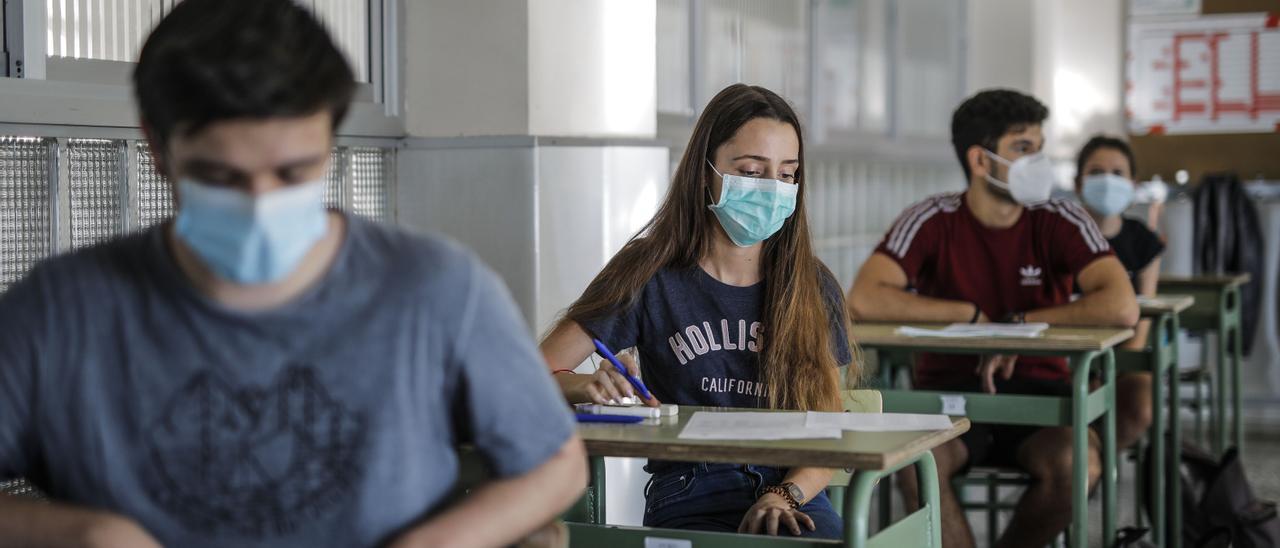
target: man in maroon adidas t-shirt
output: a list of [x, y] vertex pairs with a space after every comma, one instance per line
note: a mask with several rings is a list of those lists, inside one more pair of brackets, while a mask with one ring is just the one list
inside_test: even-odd
[[[933, 196], [905, 210], [864, 265], [850, 291], [848, 302], [855, 319], [880, 321], [953, 322], [1022, 321], [1060, 325], [1131, 326], [1138, 321], [1138, 307], [1126, 272], [1087, 213], [1072, 201], [1048, 200], [1053, 181], [1052, 169], [1040, 151], [1043, 144], [1042, 125], [1049, 111], [1033, 97], [1009, 90], [986, 90], [963, 102], [952, 119], [952, 142], [969, 184], [965, 192]], [[1045, 546], [1071, 522], [1071, 429], [976, 424], [968, 434], [935, 450], [942, 494], [943, 540], [947, 547], [972, 547], [974, 538], [947, 480], [972, 464], [1014, 465], [1029, 472], [1036, 482], [1025, 492], [998, 546]], [[1064, 359], [1009, 356], [971, 356], [920, 354], [916, 357], [915, 384], [918, 388], [1051, 395], [1068, 395], [1069, 373]], [[1090, 485], [1100, 476], [1099, 438], [1090, 432]], [[914, 506], [915, 476], [907, 476], [902, 484], [909, 503]], [[1072, 303], [1073, 280], [1078, 283], [1084, 295]]]

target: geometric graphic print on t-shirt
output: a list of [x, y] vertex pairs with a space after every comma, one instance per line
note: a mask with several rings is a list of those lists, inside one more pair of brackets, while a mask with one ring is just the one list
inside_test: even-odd
[[[761, 317], [765, 286], [764, 281], [744, 288], [721, 283], [697, 266], [686, 269], [661, 269], [645, 285], [633, 306], [615, 316], [585, 323], [583, 328], [615, 350], [635, 347], [639, 354], [643, 380], [656, 398], [665, 403], [727, 407], [764, 407], [767, 388], [759, 382], [759, 352], [763, 345], [766, 330]], [[848, 364], [851, 359], [844, 326], [831, 311], [843, 306], [839, 287], [833, 279], [825, 279], [822, 288], [828, 304], [833, 354], [839, 364]]]
[[[963, 193], [937, 194], [904, 210], [875, 251], [895, 261], [902, 268], [911, 287], [922, 296], [975, 303], [987, 317], [998, 320], [1009, 315], [1069, 303], [1076, 275], [1096, 259], [1112, 255], [1111, 247], [1086, 212], [1075, 202], [1057, 199], [1026, 207], [1012, 227], [997, 229], [984, 226], [974, 216]], [[977, 356], [919, 354], [915, 369], [916, 384], [922, 387], [945, 388], [972, 385]], [[1019, 357], [1014, 377], [1044, 380], [1066, 380], [1068, 366], [1061, 358]]]
[[360, 484], [367, 424], [364, 414], [335, 399], [321, 383], [313, 367], [294, 365], [285, 368], [268, 387], [239, 386], [212, 367], [197, 371], [169, 397], [148, 432], [148, 458], [140, 471], [154, 500], [174, 513], [188, 528], [213, 535], [229, 532], [258, 539], [292, 533], [305, 521], [324, 518]]

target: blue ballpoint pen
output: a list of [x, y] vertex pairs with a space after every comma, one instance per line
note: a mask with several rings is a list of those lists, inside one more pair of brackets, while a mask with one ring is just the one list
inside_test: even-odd
[[615, 415], [606, 415], [577, 413], [576, 418], [578, 423], [601, 423], [624, 424], [631, 424], [640, 423], [646, 420], [642, 417], [637, 416]]
[[600, 340], [592, 338], [592, 340], [599, 354], [612, 363], [618, 372], [626, 378], [645, 400], [649, 400], [653, 398], [644, 384], [638, 379], [629, 374], [628, 370], [604, 344]]

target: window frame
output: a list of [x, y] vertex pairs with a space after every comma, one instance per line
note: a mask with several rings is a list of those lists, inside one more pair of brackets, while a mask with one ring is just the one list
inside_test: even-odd
[[[823, 92], [816, 83], [822, 64], [820, 43], [822, 39], [819, 22], [827, 0], [809, 0], [808, 20], [806, 24], [808, 67], [807, 103], [800, 115], [807, 127], [807, 139], [811, 145], [830, 151], [840, 150], [950, 161], [951, 151], [948, 138], [903, 134], [902, 123], [904, 104], [898, 92], [900, 85], [900, 66], [903, 61], [903, 41], [909, 37], [903, 35], [896, 2], [886, 1], [885, 18], [888, 67], [885, 75], [888, 113], [883, 130], [829, 128], [817, 117], [822, 108]], [[658, 138], [667, 140], [675, 153], [684, 147], [682, 140], [686, 138], [705, 104], [717, 90], [705, 90], [702, 81], [707, 60], [703, 30], [706, 7], [705, 0], [689, 0], [688, 92], [694, 112], [684, 113], [658, 111]], [[968, 40], [965, 21], [969, 10], [968, 0], [950, 0], [959, 16], [951, 23], [955, 26], [957, 42], [953, 57], [955, 61], [955, 99], [958, 103], [964, 96]], [[861, 65], [864, 61], [859, 58], [852, 61]]]
[[[49, 124], [137, 128], [139, 121], [128, 78], [134, 63], [86, 59], [48, 58], [46, 41], [46, 0], [4, 0], [5, 51], [9, 53], [4, 76], [0, 78], [0, 122], [22, 124]], [[369, 6], [369, 83], [360, 83], [346, 119], [338, 131], [338, 135], [370, 137], [403, 137], [405, 133], [399, 86], [399, 9], [397, 0], [365, 0]]]

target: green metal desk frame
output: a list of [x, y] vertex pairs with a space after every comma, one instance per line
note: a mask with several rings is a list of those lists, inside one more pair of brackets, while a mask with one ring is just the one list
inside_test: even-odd
[[[882, 390], [885, 412], [926, 413], [940, 413], [942, 395], [963, 395], [966, 402], [966, 416], [976, 423], [1011, 424], [1043, 426], [1072, 426], [1073, 432], [1072, 546], [1080, 548], [1088, 547], [1088, 424], [1096, 418], [1103, 417], [1102, 439], [1103, 535], [1105, 545], [1110, 545], [1116, 537], [1116, 454], [1114, 405], [1115, 353], [1110, 349], [1099, 351], [1083, 351], [1075, 352], [1023, 350], [1011, 352], [1019, 355], [1060, 356], [1066, 354], [1072, 373], [1072, 397], [1064, 397], [901, 390]], [[1098, 357], [1102, 359], [1102, 384], [1090, 393], [1089, 387], [1090, 371]], [[957, 354], [990, 354], [994, 351], [969, 348], [941, 348], [933, 346], [929, 352]], [[907, 345], [877, 346], [863, 343], [863, 347], [868, 349], [909, 350]]]
[[[886, 470], [855, 470], [844, 494], [843, 506], [851, 510], [843, 513], [845, 537], [842, 541], [802, 539], [653, 528], [604, 525], [604, 505], [601, 499], [590, 523], [568, 523], [571, 545], [577, 547], [644, 548], [646, 538], [655, 538], [692, 541], [696, 547], [753, 548], [775, 548], [844, 546], [854, 548], [942, 547], [938, 481], [934, 459], [930, 451], [923, 451], [913, 459]], [[928, 502], [918, 510], [872, 536], [869, 527], [869, 514], [873, 492], [880, 479], [890, 476], [906, 466], [914, 466], [919, 476], [922, 498]], [[603, 488], [604, 467], [602, 457], [591, 457], [593, 488]]]
[[[1241, 400], [1241, 385], [1240, 370], [1243, 359], [1241, 286], [1251, 280], [1247, 274], [1183, 278], [1161, 277], [1157, 286], [1160, 292], [1194, 296], [1195, 304], [1180, 315], [1181, 327], [1191, 331], [1209, 331], [1217, 334], [1217, 355], [1215, 376], [1216, 394], [1213, 414], [1214, 434], [1211, 440], [1211, 448], [1215, 454], [1222, 455], [1228, 447], [1233, 445], [1243, 451], [1244, 439]], [[1230, 423], [1226, 407], [1229, 399], [1231, 408]]]
[[[1147, 347], [1141, 351], [1117, 350], [1117, 372], [1149, 372], [1153, 374], [1152, 391], [1152, 423], [1149, 437], [1155, 462], [1146, 462], [1152, 469], [1152, 477], [1165, 479], [1151, 484], [1153, 512], [1152, 542], [1158, 546], [1180, 547], [1182, 538], [1173, 524], [1181, 524], [1181, 483], [1176, 465], [1181, 445], [1180, 401], [1178, 397], [1181, 385], [1178, 367], [1179, 353], [1178, 336], [1180, 329], [1179, 313], [1168, 310], [1149, 310], [1144, 308], [1142, 317], [1151, 321]], [[1139, 468], [1136, 478], [1135, 515], [1141, 521], [1141, 506], [1144, 476]]]

